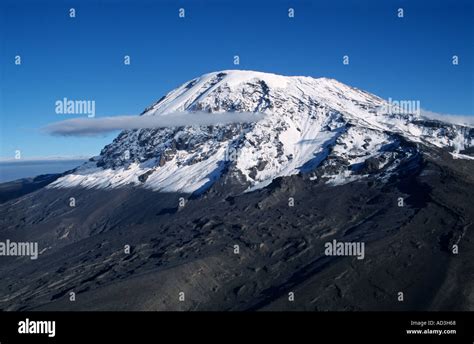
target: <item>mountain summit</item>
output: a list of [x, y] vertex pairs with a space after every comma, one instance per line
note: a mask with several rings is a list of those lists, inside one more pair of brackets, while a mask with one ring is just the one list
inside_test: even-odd
[[419, 113], [394, 106], [374, 95], [328, 78], [293, 77], [250, 71], [230, 70], [206, 74], [183, 84], [146, 109], [141, 116], [172, 116], [177, 113], [207, 112], [215, 114], [248, 112], [265, 114], [264, 118], [254, 122], [207, 126], [193, 126], [152, 129], [125, 130], [96, 157], [52, 183], [49, 187], [58, 188], [66, 187], [113, 188], [129, 185], [135, 185], [159, 191], [193, 193], [205, 191], [221, 178], [237, 180], [245, 192], [266, 186], [278, 177], [300, 174], [307, 175], [310, 181], [337, 184], [349, 182], [373, 173], [387, 179], [402, 164], [408, 162], [423, 148], [445, 149], [455, 158], [471, 159], [474, 128], [421, 118]]

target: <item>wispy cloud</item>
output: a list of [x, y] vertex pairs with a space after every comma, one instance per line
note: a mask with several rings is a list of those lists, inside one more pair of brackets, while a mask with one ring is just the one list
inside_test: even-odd
[[156, 116], [120, 116], [97, 118], [76, 118], [53, 123], [42, 128], [42, 131], [50, 135], [69, 136], [96, 136], [105, 134], [113, 131], [150, 128], [151, 129], [169, 127], [222, 125], [234, 123], [242, 123], [257, 122], [263, 118], [265, 114], [259, 113], [239, 113], [235, 112], [217, 113], [191, 112], [193, 113], [174, 113]]
[[474, 126], [474, 116], [472, 115], [458, 115], [438, 113], [427, 110], [421, 109], [420, 111], [420, 115], [425, 118], [430, 119], [437, 120], [454, 124], [472, 126]]
[[[168, 127], [222, 125], [234, 123], [243, 123], [256, 122], [264, 118], [265, 115], [261, 113], [240, 113], [236, 112], [214, 113], [195, 112], [191, 113], [174, 113], [156, 116], [119, 116], [96, 118], [76, 118], [52, 123], [40, 129], [47, 134], [61, 136], [99, 136], [115, 131], [147, 128], [152, 129]], [[427, 119], [437, 120], [454, 124], [474, 126], [474, 116], [466, 115], [457, 115], [437, 113], [428, 110], [420, 109], [420, 116]]]

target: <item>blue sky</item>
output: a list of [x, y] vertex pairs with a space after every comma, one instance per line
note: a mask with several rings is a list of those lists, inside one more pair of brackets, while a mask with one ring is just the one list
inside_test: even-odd
[[[474, 6], [471, 0], [429, 1], [386, 0], [360, 1], [196, 1], [19, 1], [5, 0], [0, 6], [1, 71], [0, 94], [0, 158], [12, 158], [16, 149], [21, 149], [22, 157], [96, 155], [115, 135], [96, 138], [84, 137], [79, 138], [48, 136], [38, 129], [50, 123], [74, 117], [55, 113], [55, 101], [62, 98], [96, 100], [96, 117], [136, 114], [181, 83], [207, 72], [225, 69], [249, 69], [288, 75], [326, 76], [371, 92], [385, 98], [420, 100], [422, 108], [441, 113], [468, 115], [474, 114], [474, 31], [473, 26]], [[186, 18], [180, 19], [177, 12], [181, 6], [186, 9]], [[131, 55], [131, 66], [123, 65], [123, 55]], [[342, 65], [342, 55], [350, 55], [350, 65]], [[295, 8], [295, 18], [288, 19], [288, 7]], [[233, 55], [240, 55], [240, 66], [233, 66]], [[22, 63], [19, 67], [13, 63], [16, 55], [21, 55]], [[452, 55], [459, 55], [459, 65], [452, 66]], [[69, 18], [70, 7], [76, 8], [76, 18]], [[397, 10], [402, 6], [405, 18], [397, 18]]]

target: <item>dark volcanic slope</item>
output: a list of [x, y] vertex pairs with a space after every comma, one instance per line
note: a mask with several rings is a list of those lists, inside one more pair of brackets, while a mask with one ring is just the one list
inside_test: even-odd
[[[370, 178], [340, 186], [330, 186], [299, 176], [277, 179], [268, 188], [232, 197], [218, 184], [200, 198], [189, 199], [184, 207], [178, 207], [180, 195], [159, 193], [131, 188], [104, 191], [79, 189], [42, 189], [0, 205], [0, 240], [38, 241], [43, 253], [39, 259], [0, 257], [0, 308], [4, 310], [376, 310], [474, 310], [474, 252], [473, 221], [474, 161], [452, 159], [446, 152], [428, 151], [424, 156], [416, 155], [400, 167], [400, 173], [384, 184]], [[328, 257], [324, 255], [324, 243], [333, 240], [366, 242], [365, 259], [359, 260], [354, 257]], [[450, 249], [457, 242], [460, 254], [454, 255]], [[76, 207], [69, 207], [69, 197], [76, 197]], [[406, 199], [404, 208], [397, 205], [398, 197]], [[288, 292], [295, 292], [295, 302], [288, 301]], [[70, 291], [76, 292], [76, 302], [69, 301]], [[131, 254], [124, 253], [124, 245], [132, 245]], [[404, 302], [397, 301], [398, 292], [404, 292]], [[288, 197], [294, 197], [295, 207], [288, 206]], [[179, 292], [185, 292], [185, 302], [179, 302]], [[240, 254], [234, 254], [234, 245], [240, 245]]]

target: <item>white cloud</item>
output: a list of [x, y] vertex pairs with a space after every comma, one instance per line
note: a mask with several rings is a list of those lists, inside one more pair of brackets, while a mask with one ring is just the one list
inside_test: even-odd
[[41, 130], [47, 134], [65, 136], [95, 136], [114, 131], [124, 130], [149, 128], [152, 129], [168, 127], [221, 125], [235, 123], [242, 123], [257, 122], [263, 118], [265, 114], [259, 113], [236, 113], [238, 112], [214, 113], [194, 112], [192, 113], [175, 113], [157, 116], [121, 116], [97, 118], [76, 118], [53, 123], [48, 125]]
[[[42, 128], [42, 131], [50, 135], [69, 136], [98, 136], [114, 131], [149, 128], [152, 129], [168, 127], [187, 126], [198, 126], [221, 125], [235, 123], [243, 123], [256, 122], [264, 118], [265, 115], [261, 113], [239, 113], [235, 112], [213, 113], [195, 112], [191, 113], [185, 112], [154, 116], [119, 116], [96, 118], [76, 118], [52, 123]], [[469, 126], [474, 126], [474, 116], [466, 115], [459, 115], [443, 114], [421, 109], [420, 114], [422, 118]]]
[[474, 116], [472, 115], [460, 115], [446, 114], [438, 113], [427, 110], [421, 109], [420, 112], [421, 117], [423, 117], [427, 119], [437, 120], [454, 124], [472, 126], [474, 126]]

